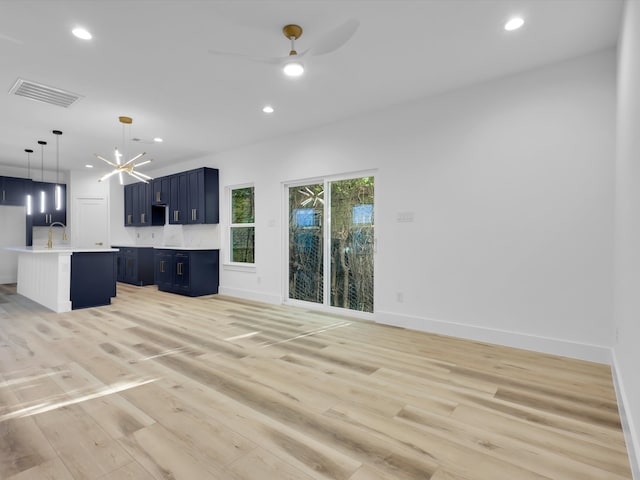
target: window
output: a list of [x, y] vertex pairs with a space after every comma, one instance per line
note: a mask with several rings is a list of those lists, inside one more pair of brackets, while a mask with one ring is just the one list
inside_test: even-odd
[[233, 263], [247, 263], [252, 264], [255, 262], [254, 251], [255, 243], [254, 186], [245, 186], [238, 188], [232, 187], [230, 190], [230, 203], [231, 207], [230, 226], [230, 261]]

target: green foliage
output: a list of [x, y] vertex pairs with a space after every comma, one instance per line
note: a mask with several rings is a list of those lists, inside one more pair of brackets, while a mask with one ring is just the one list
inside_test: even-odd
[[255, 223], [254, 202], [254, 186], [232, 190], [232, 223], [236, 224], [241, 223]]

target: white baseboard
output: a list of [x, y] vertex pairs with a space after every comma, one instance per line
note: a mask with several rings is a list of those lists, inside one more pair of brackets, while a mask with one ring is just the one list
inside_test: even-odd
[[468, 339], [483, 342], [563, 356], [611, 365], [611, 348], [603, 346], [576, 342], [560, 339], [533, 335], [503, 330], [445, 321], [378, 311], [375, 315], [375, 319], [379, 323], [421, 331]]
[[270, 294], [249, 290], [225, 287], [220, 285], [219, 290], [220, 294], [244, 299], [272, 304], [282, 304], [282, 300], [279, 294]]
[[640, 480], [640, 439], [637, 437], [631, 412], [626, 406], [629, 405], [622, 379], [619, 372], [615, 351], [612, 351], [612, 372], [620, 417], [623, 429], [633, 477], [634, 480]]

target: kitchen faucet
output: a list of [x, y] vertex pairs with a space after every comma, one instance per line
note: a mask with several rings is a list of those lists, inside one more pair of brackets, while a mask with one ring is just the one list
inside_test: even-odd
[[62, 227], [63, 229], [63, 235], [62, 240], [65, 241], [67, 240], [66, 230], [66, 226], [63, 223], [59, 222], [53, 222], [50, 226], [48, 232], [48, 239], [47, 248], [51, 249], [53, 246], [53, 232], [52, 230], [54, 226], [58, 225]]

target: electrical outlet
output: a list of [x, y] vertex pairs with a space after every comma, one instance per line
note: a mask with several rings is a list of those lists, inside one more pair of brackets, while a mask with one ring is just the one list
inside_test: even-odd
[[396, 292], [396, 300], [398, 303], [402, 303], [404, 300], [404, 296], [403, 292]]
[[618, 344], [619, 342], [619, 330], [617, 327], [615, 330], [615, 343]]

